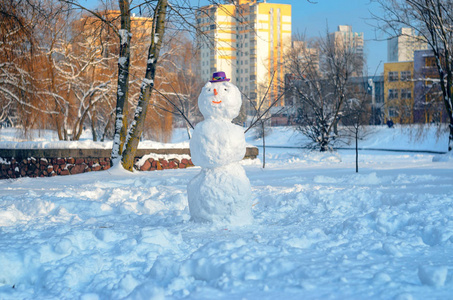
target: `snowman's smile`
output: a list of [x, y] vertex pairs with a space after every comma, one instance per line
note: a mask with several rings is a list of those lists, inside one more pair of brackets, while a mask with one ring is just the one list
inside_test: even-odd
[[212, 103], [217, 104], [219, 104], [223, 101], [219, 100], [217, 101], [213, 100], [212, 99]]

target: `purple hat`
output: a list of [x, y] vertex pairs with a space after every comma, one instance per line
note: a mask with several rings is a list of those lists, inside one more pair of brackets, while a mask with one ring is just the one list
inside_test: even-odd
[[228, 78], [226, 78], [226, 76], [225, 72], [221, 71], [213, 73], [212, 80], [209, 81], [211, 82], [215, 82], [230, 81], [230, 79]]

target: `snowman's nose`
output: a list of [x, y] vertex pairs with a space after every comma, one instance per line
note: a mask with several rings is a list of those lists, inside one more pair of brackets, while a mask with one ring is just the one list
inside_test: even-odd
[[216, 89], [214, 89], [214, 95], [218, 95], [218, 93]]

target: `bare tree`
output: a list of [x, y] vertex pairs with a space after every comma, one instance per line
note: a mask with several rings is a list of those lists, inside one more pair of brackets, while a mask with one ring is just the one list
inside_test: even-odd
[[439, 79], [438, 84], [442, 93], [442, 96], [449, 119], [449, 134], [448, 151], [452, 151], [453, 147], [453, 104], [452, 99], [453, 77], [453, 11], [453, 0], [373, 0], [380, 4], [384, 12], [383, 16], [374, 16], [378, 22], [378, 26], [385, 32], [395, 36], [401, 27], [407, 27], [411, 28], [428, 43], [429, 48], [433, 51]]
[[42, 71], [44, 62], [41, 49], [43, 37], [41, 30], [46, 22], [51, 22], [54, 18], [54, 11], [47, 1], [43, 1], [39, 7], [35, 1], [27, 1], [8, 0], [0, 2], [0, 104], [1, 110], [0, 121], [7, 119], [14, 125], [20, 125], [24, 132], [33, 127], [35, 123], [46, 122], [45, 118], [39, 118], [40, 114], [48, 115], [56, 112], [49, 110], [40, 92], [42, 88], [41, 80], [44, 76]]
[[[113, 57], [100, 55], [104, 47], [108, 46], [100, 41], [101, 35], [92, 34], [90, 39], [80, 36], [87, 31], [84, 26], [76, 26], [86, 20], [82, 19], [74, 23], [68, 37], [59, 37], [55, 40], [53, 48], [49, 51], [48, 55], [51, 69], [53, 74], [50, 87], [53, 92], [51, 94], [57, 104], [63, 99], [61, 104], [65, 122], [61, 124], [62, 128], [57, 128], [58, 132], [64, 132], [64, 139], [68, 139], [68, 130], [72, 132], [71, 140], [79, 140], [83, 129], [87, 123], [86, 120], [91, 119], [90, 124], [92, 128], [93, 140], [97, 140], [95, 124], [96, 112], [96, 107], [101, 108], [101, 104], [109, 100], [108, 94], [112, 85], [113, 76], [116, 72], [111, 72], [109, 68], [109, 61]], [[66, 101], [70, 105], [64, 105]]]
[[[160, 85], [156, 87], [157, 95], [163, 99], [163, 101], [155, 101], [151, 104], [158, 109], [169, 112], [175, 116], [179, 126], [181, 122], [185, 125], [189, 140], [191, 137], [191, 130], [195, 124], [202, 119], [201, 113], [199, 112], [197, 102], [199, 93], [204, 84], [199, 75], [199, 51], [192, 42], [185, 35], [178, 34], [176, 38], [172, 39], [168, 44], [174, 51], [164, 53], [164, 61], [161, 66], [166, 70], [160, 73]], [[161, 106], [165, 103], [167, 107]]]
[[[140, 138], [142, 134], [148, 106], [151, 95], [153, 90], [156, 71], [165, 30], [165, 25], [167, 9], [168, 4], [167, 0], [159, 0], [154, 8], [153, 25], [151, 35], [151, 42], [148, 53], [148, 57], [145, 76], [142, 83], [138, 102], [131, 127], [126, 138], [124, 151], [122, 154], [122, 165], [127, 170], [132, 171], [136, 152]], [[129, 6], [120, 4], [121, 11], [123, 19], [123, 14], [130, 17]], [[126, 87], [125, 81], [118, 81], [118, 89]], [[122, 27], [123, 35], [129, 35], [130, 31]], [[128, 62], [129, 58], [127, 53], [123, 55], [120, 55], [120, 59], [125, 58]], [[129, 43], [124, 41], [124, 37], [121, 37], [122, 43]], [[127, 2], [127, 0], [122, 0], [119, 2]], [[115, 139], [113, 143], [118, 143]], [[129, 13], [127, 15], [126, 9]]]
[[77, 18], [65, 3], [52, 0], [42, 1], [18, 1], [10, 0], [5, 6], [1, 6], [3, 21], [0, 26], [5, 33], [0, 53], [2, 64], [0, 79], [0, 102], [3, 106], [2, 115], [7, 116], [15, 116], [24, 130], [34, 127], [56, 129], [61, 140], [79, 139], [89, 117], [93, 126], [96, 116], [96, 108], [107, 99], [106, 94], [109, 90], [112, 72], [105, 64], [106, 57], [99, 55], [105, 45], [99, 42], [99, 36], [92, 35], [93, 40], [80, 39], [80, 34], [86, 31], [74, 22]]
[[338, 122], [343, 103], [347, 97], [349, 79], [363, 64], [362, 57], [356, 54], [355, 49], [344, 43], [333, 41], [327, 32], [325, 38], [319, 38], [309, 43], [301, 43], [298, 47], [294, 47], [287, 57], [288, 67], [291, 78], [288, 83], [296, 100], [297, 114], [296, 120], [300, 132], [311, 140], [310, 147], [318, 149], [323, 152], [330, 150], [334, 139], [333, 132]]
[[359, 140], [362, 140], [372, 132], [368, 130], [364, 127], [370, 123], [371, 112], [368, 104], [369, 100], [366, 91], [360, 92], [359, 90], [356, 94], [356, 97], [350, 98], [345, 101], [342, 111], [342, 115], [341, 120], [342, 125], [341, 136], [347, 139], [352, 139], [354, 141], [356, 158], [355, 160], [356, 166], [356, 173], [359, 169]]
[[266, 101], [264, 100], [268, 98], [270, 89], [273, 87], [273, 82], [275, 78], [275, 72], [271, 75], [271, 80], [267, 86], [262, 87], [264, 90], [262, 98], [258, 106], [254, 105], [254, 101], [245, 95], [243, 93], [243, 97], [247, 99], [249, 104], [255, 111], [252, 117], [251, 123], [245, 131], [246, 134], [250, 129], [255, 128], [259, 133], [259, 137], [262, 138], [263, 156], [263, 168], [265, 168], [266, 161], [265, 157], [266, 153], [266, 145], [265, 141], [266, 133], [266, 126], [269, 122], [271, 118], [270, 110], [278, 104], [281, 100], [285, 94], [284, 90], [280, 92], [280, 94], [275, 97], [269, 105], [270, 106], [265, 106]]

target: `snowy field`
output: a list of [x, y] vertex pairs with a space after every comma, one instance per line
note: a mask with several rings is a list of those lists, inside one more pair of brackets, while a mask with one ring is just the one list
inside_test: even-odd
[[[355, 173], [355, 152], [346, 150], [333, 154], [309, 153], [305, 149], [267, 149], [265, 170], [259, 160], [243, 162], [253, 193], [253, 225], [239, 227], [191, 223], [187, 203], [186, 185], [201, 170], [197, 167], [188, 169], [130, 173], [114, 169], [77, 175], [46, 178], [26, 178], [0, 181], [0, 299], [273, 299], [453, 299], [453, 161], [433, 162], [434, 154], [360, 151], [360, 173]], [[360, 146], [445, 151], [446, 137], [437, 139], [431, 133], [422, 141], [406, 137], [403, 130], [382, 129], [363, 142]], [[277, 129], [267, 139], [268, 145], [297, 146], [299, 137], [288, 129]], [[184, 133], [174, 138], [181, 143]], [[248, 143], [260, 144], [249, 136]]]

